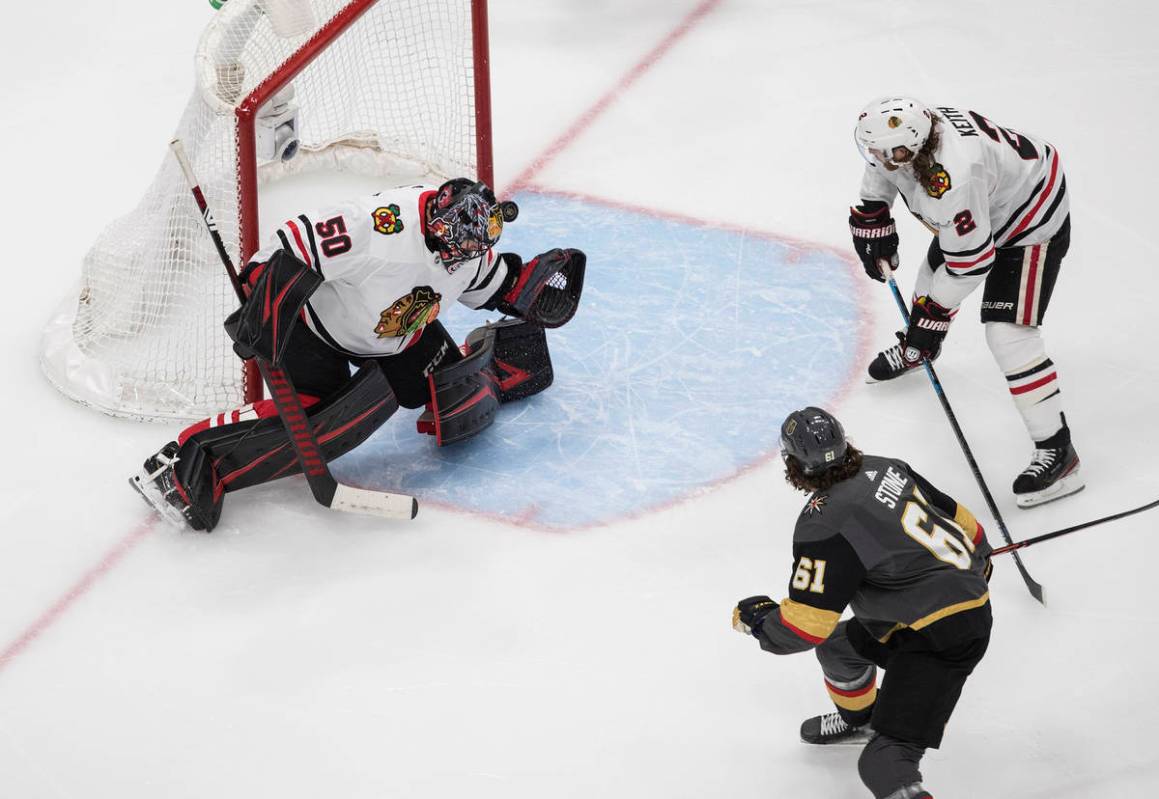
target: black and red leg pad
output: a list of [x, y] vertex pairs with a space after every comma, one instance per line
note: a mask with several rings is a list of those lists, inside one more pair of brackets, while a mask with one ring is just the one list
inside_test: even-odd
[[[301, 468], [280, 417], [274, 416], [207, 428], [186, 438], [179, 451], [175, 474], [179, 490], [183, 491], [194, 515], [211, 530], [219, 518], [223, 494], [301, 472]], [[307, 414], [326, 461], [332, 461], [361, 444], [398, 409], [398, 404], [380, 368], [373, 361], [363, 366], [340, 390], [307, 408]]]
[[[498, 385], [492, 367], [495, 339], [495, 332], [491, 327], [475, 330], [468, 339], [469, 351], [462, 359], [438, 368], [428, 375], [430, 402], [417, 422], [418, 432], [434, 435], [439, 446], [455, 443], [474, 436], [491, 425], [500, 404]], [[481, 329], [482, 335], [472, 339]]]
[[480, 432], [493, 422], [498, 405], [532, 396], [551, 386], [553, 373], [544, 327], [516, 319], [509, 319], [476, 329], [468, 336], [464, 348], [467, 355], [460, 361], [438, 369], [429, 376], [432, 401], [418, 421], [418, 432], [435, 435], [439, 446], [467, 439]]

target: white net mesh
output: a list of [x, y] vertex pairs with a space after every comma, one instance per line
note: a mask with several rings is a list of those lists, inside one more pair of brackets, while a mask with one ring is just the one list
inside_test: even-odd
[[[243, 403], [242, 369], [220, 325], [237, 300], [175, 159], [168, 155], [138, 207], [106, 228], [84, 259], [79, 301], [48, 325], [41, 362], [47, 375], [64, 394], [113, 414], [138, 418], [196, 418]], [[288, 163], [271, 156], [276, 137], [272, 126], [295, 116], [283, 90], [258, 112], [259, 174], [263, 184], [289, 172], [325, 168], [409, 179], [477, 174], [471, 0], [380, 0], [330, 44], [291, 82], [300, 150]], [[240, 264], [239, 203], [235, 107], [344, 7], [362, 3], [349, 0], [230, 0], [215, 16], [200, 41], [196, 60], [198, 85], [177, 128], [231, 257]]]

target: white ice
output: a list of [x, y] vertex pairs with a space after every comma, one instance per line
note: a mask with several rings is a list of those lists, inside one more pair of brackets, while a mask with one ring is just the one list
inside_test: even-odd
[[[223, 529], [210, 536], [178, 534], [153, 521], [124, 479], [174, 429], [112, 420], [61, 398], [38, 373], [39, 330], [76, 279], [84, 251], [111, 217], [130, 208], [152, 176], [190, 91], [192, 50], [211, 10], [204, 1], [8, 4], [0, 31], [0, 132], [4, 291], [0, 530], [0, 797], [16, 799], [202, 797], [864, 797], [852, 750], [812, 750], [796, 741], [799, 721], [830, 708], [812, 655], [776, 659], [728, 628], [734, 600], [755, 593], [784, 594], [797, 496], [770, 462], [667, 510], [576, 533], [544, 533], [436, 508], [389, 530], [373, 520], [326, 514], [296, 479], [234, 497]], [[1056, 143], [1068, 170], [1075, 233], [1045, 328], [1088, 481], [1085, 493], [1030, 512], [1015, 508], [1007, 484], [1028, 459], [1030, 447], [968, 300], [938, 370], [1015, 538], [1028, 537], [1159, 498], [1155, 296], [1159, 296], [1154, 206], [1159, 14], [1154, 3], [708, 0], [491, 0], [497, 182], [507, 186], [602, 97], [612, 99], [532, 177], [537, 185], [843, 247], [862, 163], [850, 139], [857, 109], [876, 94], [898, 91], [979, 111]], [[1010, 561], [1001, 561], [992, 587], [996, 622], [991, 650], [967, 686], [940, 751], [928, 753], [923, 772], [936, 797], [1150, 797], [1159, 795], [1159, 757], [1152, 746], [1159, 700], [1154, 600], [1157, 510], [1026, 550], [1025, 561], [1049, 593], [1045, 609], [1029, 599]], [[919, 377], [825, 398], [863, 449], [904, 457], [974, 508], [999, 538], [930, 387]], [[872, 341], [887, 343], [897, 323], [889, 294], [873, 285], [864, 293]], [[928, 239], [917, 223], [900, 217], [904, 288]], [[642, 72], [633, 69], [698, 7], [704, 12]]]

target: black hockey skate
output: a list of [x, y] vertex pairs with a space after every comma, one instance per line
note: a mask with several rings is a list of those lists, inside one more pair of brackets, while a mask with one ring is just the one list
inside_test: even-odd
[[145, 460], [141, 473], [130, 478], [129, 483], [142, 497], [142, 498], [168, 522], [183, 529], [187, 527], [197, 530], [204, 529], [204, 525], [199, 524], [176, 485], [174, 467], [177, 461], [179, 446], [176, 441], [170, 441], [158, 452]]
[[[898, 343], [887, 349], [880, 352], [868, 367], [866, 383], [876, 383], [894, 379], [908, 373], [921, 369], [923, 362], [907, 363], [903, 357], [902, 352], [904, 344], [904, 333], [897, 332]], [[936, 359], [940, 353], [940, 346], [930, 359], [932, 361]]]
[[1031, 462], [1014, 481], [1013, 490], [1018, 506], [1024, 508], [1040, 505], [1080, 491], [1086, 486], [1079, 472], [1080, 461], [1070, 439], [1070, 430], [1064, 423], [1063, 428], [1051, 438], [1037, 443]]
[[868, 724], [861, 726], [850, 726], [837, 711], [810, 718], [802, 723], [800, 731], [801, 740], [806, 743], [818, 745], [840, 744], [845, 745], [861, 745], [867, 743], [874, 733]]

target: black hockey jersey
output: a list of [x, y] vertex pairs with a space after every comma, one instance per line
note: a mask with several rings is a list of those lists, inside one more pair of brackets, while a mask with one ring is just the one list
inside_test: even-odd
[[766, 617], [759, 636], [763, 648], [782, 654], [812, 648], [828, 638], [847, 606], [870, 633], [885, 643], [898, 629], [926, 630], [946, 617], [985, 605], [989, 600], [986, 570], [990, 548], [982, 528], [969, 510], [944, 494], [900, 460], [865, 455], [860, 472], [809, 498], [796, 524], [794, 534], [794, 569], [788, 595], [777, 611]]

